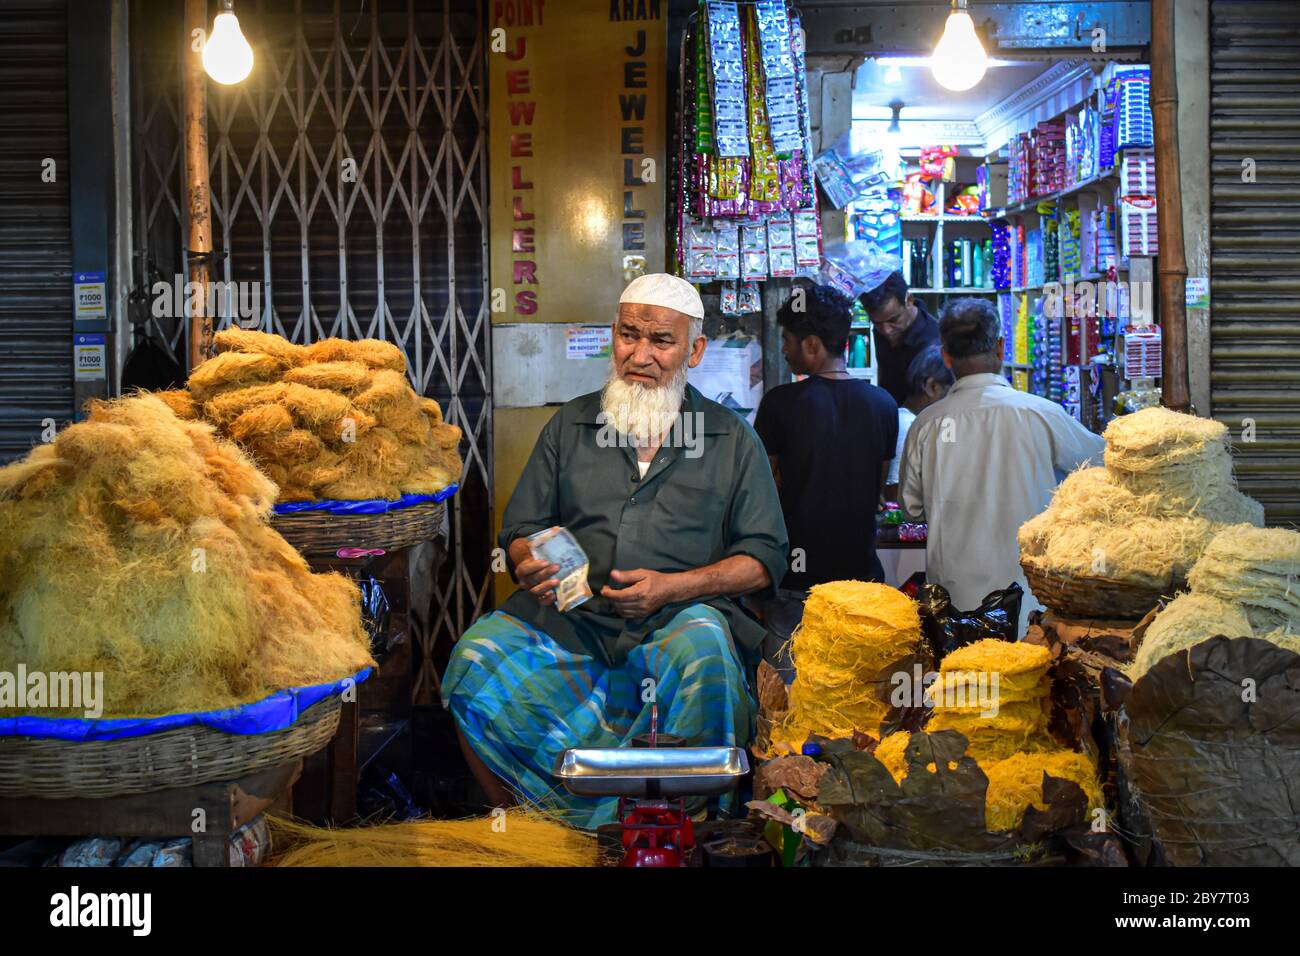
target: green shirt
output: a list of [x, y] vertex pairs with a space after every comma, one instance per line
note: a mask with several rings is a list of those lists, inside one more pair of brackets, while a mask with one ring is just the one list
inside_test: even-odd
[[510, 596], [500, 609], [542, 630], [571, 652], [591, 654], [617, 667], [630, 650], [688, 605], [705, 602], [727, 617], [734, 641], [752, 656], [762, 641], [764, 630], [729, 597], [718, 595], [667, 605], [646, 619], [623, 619], [600, 593], [613, 569], [676, 572], [703, 567], [734, 555], [749, 555], [765, 567], [775, 587], [787, 573], [787, 534], [766, 451], [752, 427], [734, 412], [708, 399], [688, 384], [683, 406], [687, 414], [654, 458], [644, 479], [639, 475], [634, 448], [624, 447], [613, 427], [600, 421], [600, 392], [583, 395], [563, 405], [543, 429], [504, 514], [499, 543], [507, 551], [511, 541], [559, 524], [574, 535], [590, 558], [589, 583], [595, 596], [564, 614], [551, 605], [543, 606], [522, 588]]

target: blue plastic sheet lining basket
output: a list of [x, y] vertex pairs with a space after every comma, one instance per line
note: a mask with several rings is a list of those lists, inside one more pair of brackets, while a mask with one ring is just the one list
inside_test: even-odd
[[421, 495], [405, 495], [394, 501], [379, 499], [356, 501], [327, 500], [276, 504], [272, 518], [272, 526], [306, 557], [333, 557], [342, 548], [395, 550], [420, 544], [440, 534], [444, 522], [445, 502], [459, 487], [454, 484], [433, 494]]
[[0, 797], [99, 798], [197, 785], [205, 782], [231, 780], [314, 753], [327, 745], [338, 727], [342, 697], [373, 673], [368, 667], [350, 678], [306, 687], [283, 690], [255, 702], [223, 710], [145, 718], [90, 719], [25, 716], [0, 719]]

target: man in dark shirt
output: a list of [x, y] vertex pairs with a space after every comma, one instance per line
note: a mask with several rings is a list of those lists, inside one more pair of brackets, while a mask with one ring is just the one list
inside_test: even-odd
[[[491, 802], [505, 805], [513, 793], [562, 812], [569, 823], [590, 828], [615, 819], [617, 800], [584, 798], [557, 791], [552, 769], [561, 752], [570, 747], [625, 747], [652, 727], [695, 744], [745, 746], [752, 734], [755, 702], [747, 682], [748, 665], [764, 638], [764, 630], [737, 605], [741, 595], [771, 592], [786, 570], [787, 542], [773, 479], [761, 442], [745, 420], [687, 384], [687, 368], [697, 366], [704, 355], [703, 306], [696, 288], [680, 278], [655, 273], [637, 278], [624, 290], [614, 322], [610, 373], [603, 391], [577, 397], [557, 410], [541, 433], [503, 515], [499, 542], [519, 587], [496, 612], [481, 616], [458, 640], [442, 683], [443, 702], [454, 715], [466, 758]], [[534, 557], [529, 537], [557, 525], [568, 529], [586, 554], [591, 597], [575, 607], [557, 608], [558, 565]]]
[[808, 376], [804, 380], [776, 387], [764, 396], [754, 425], [771, 459], [789, 537], [791, 563], [776, 596], [761, 606], [769, 633], [764, 654], [788, 680], [793, 676], [785, 657], [776, 653], [800, 618], [807, 589], [816, 584], [845, 579], [883, 581], [883, 570], [875, 551], [875, 516], [881, 488], [896, 447], [898, 420], [897, 403], [883, 390], [850, 376], [845, 367], [844, 354], [851, 322], [851, 301], [828, 287], [797, 288], [776, 316], [783, 331], [783, 352], [793, 372]]
[[909, 385], [907, 371], [914, 358], [929, 347], [940, 343], [938, 321], [911, 295], [901, 273], [895, 271], [879, 286], [860, 296], [860, 300], [872, 323], [879, 385], [894, 398], [896, 405], [902, 405], [908, 398]]

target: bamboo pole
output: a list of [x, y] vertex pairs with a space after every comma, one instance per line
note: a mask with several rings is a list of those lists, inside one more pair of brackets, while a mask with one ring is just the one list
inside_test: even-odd
[[206, 97], [207, 77], [203, 66], [201, 50], [193, 50], [194, 30], [201, 30], [206, 38], [208, 26], [206, 0], [185, 0], [185, 41], [188, 49], [185, 73], [184, 149], [188, 222], [189, 282], [195, 283], [199, 294], [187, 299], [195, 303], [188, 316], [190, 338], [189, 357], [191, 370], [212, 354], [213, 326], [208, 307], [210, 272], [209, 255], [212, 251]]
[[1162, 400], [1165, 407], [1184, 412], [1191, 410], [1188, 373], [1187, 333], [1185, 287], [1187, 272], [1184, 244], [1178, 127], [1178, 104], [1174, 50], [1174, 0], [1151, 0], [1152, 63], [1151, 106], [1154, 125], [1157, 200], [1159, 311], [1162, 336]]

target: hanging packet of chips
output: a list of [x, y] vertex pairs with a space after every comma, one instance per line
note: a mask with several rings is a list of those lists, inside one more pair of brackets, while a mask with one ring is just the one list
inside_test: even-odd
[[754, 7], [759, 33], [761, 62], [766, 80], [766, 112], [773, 148], [780, 155], [787, 156], [802, 146], [802, 130], [798, 107], [794, 59], [791, 46], [791, 27], [784, 0], [759, 0]]
[[721, 281], [720, 286], [720, 311], [723, 316], [740, 316], [737, 283], [733, 281]]
[[707, 24], [707, 50], [711, 68], [713, 117], [715, 126], [715, 143], [717, 155], [721, 157], [744, 157], [749, 155], [749, 133], [746, 115], [743, 59], [739, 11], [736, 3], [712, 0], [706, 4]]
[[768, 279], [768, 261], [767, 228], [765, 222], [741, 225], [741, 274], [743, 279]]
[[795, 241], [793, 227], [788, 213], [780, 216], [774, 215], [770, 217], [767, 224], [769, 264], [769, 272], [772, 277], [793, 277], [796, 273]]
[[818, 215], [815, 210], [800, 210], [793, 213], [793, 220], [796, 263], [800, 270], [816, 270], [820, 263], [820, 227]]
[[713, 230], [701, 223], [688, 223], [685, 228], [686, 240], [685, 256], [686, 278], [693, 281], [709, 281], [717, 276], [715, 237]]
[[751, 207], [754, 212], [768, 212], [775, 208], [780, 199], [779, 162], [773, 149], [768, 127], [759, 39], [753, 11], [749, 9], [744, 22], [745, 67], [751, 160], [750, 199], [761, 206]]
[[733, 222], [715, 221], [714, 228], [716, 277], [722, 279], [738, 279], [740, 274], [739, 226]]

